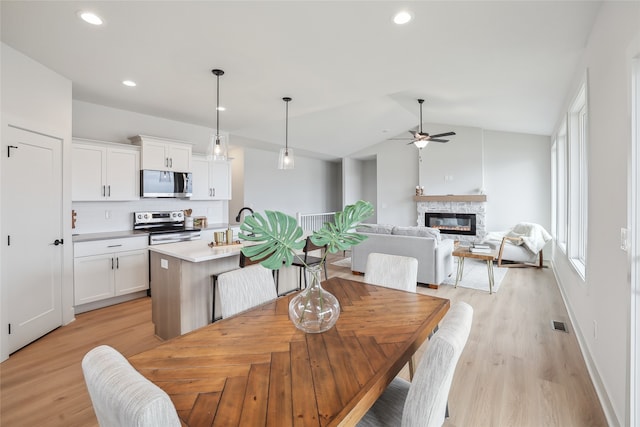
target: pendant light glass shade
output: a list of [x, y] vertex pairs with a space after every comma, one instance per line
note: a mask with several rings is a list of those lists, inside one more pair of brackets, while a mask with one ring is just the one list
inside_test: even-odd
[[279, 154], [278, 169], [294, 169], [294, 159], [293, 150], [290, 148], [281, 148]]
[[216, 133], [212, 136], [207, 149], [207, 155], [208, 159], [219, 160], [226, 160], [228, 150], [226, 138], [222, 137], [220, 134], [219, 126], [220, 98], [219, 82], [220, 76], [224, 75], [224, 71], [219, 69], [213, 69], [212, 72], [216, 77], [217, 84], [216, 87]]
[[286, 108], [285, 113], [286, 113], [285, 130], [285, 147], [280, 149], [278, 164], [278, 169], [294, 169], [294, 159], [293, 150], [288, 147], [288, 103], [293, 99], [289, 97], [284, 97], [282, 101], [285, 101]]

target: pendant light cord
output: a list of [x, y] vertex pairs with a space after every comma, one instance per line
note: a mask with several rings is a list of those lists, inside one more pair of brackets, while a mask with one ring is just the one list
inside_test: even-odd
[[285, 155], [288, 156], [288, 103], [293, 99], [290, 97], [286, 97], [282, 98], [285, 103], [286, 108], [285, 109], [286, 114], [285, 115]]

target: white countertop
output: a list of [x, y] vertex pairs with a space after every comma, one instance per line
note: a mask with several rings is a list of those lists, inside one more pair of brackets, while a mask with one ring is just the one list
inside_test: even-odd
[[239, 255], [240, 251], [244, 244], [226, 245], [208, 247], [208, 240], [194, 240], [189, 241], [149, 246], [149, 250], [155, 252], [191, 262], [201, 262], [228, 257], [230, 256]]

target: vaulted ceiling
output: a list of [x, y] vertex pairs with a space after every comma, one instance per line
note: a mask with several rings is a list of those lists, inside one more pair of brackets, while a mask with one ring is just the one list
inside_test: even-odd
[[[418, 126], [418, 98], [426, 98], [423, 111], [424, 122], [547, 135], [552, 133], [601, 2], [597, 1], [119, 1], [1, 1], [2, 41], [73, 81], [73, 99], [215, 128], [216, 81], [210, 70], [219, 67], [226, 72], [220, 79], [220, 102], [227, 110], [220, 113], [220, 129], [268, 146], [283, 145], [285, 107], [282, 96], [293, 97], [289, 107], [289, 146], [330, 158], [347, 156]], [[85, 9], [101, 15], [105, 24], [96, 28], [80, 20], [76, 14]], [[414, 19], [403, 26], [392, 23], [392, 16], [401, 9], [409, 10]], [[138, 82], [133, 89], [121, 84], [125, 78]]]

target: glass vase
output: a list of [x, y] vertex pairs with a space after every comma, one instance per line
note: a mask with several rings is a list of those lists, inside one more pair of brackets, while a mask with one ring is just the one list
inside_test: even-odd
[[321, 276], [322, 266], [318, 265], [305, 268], [308, 275], [308, 286], [292, 299], [289, 304], [289, 316], [294, 325], [299, 329], [308, 333], [321, 333], [326, 331], [333, 327], [337, 321], [340, 314], [340, 306], [336, 297], [321, 287]]

